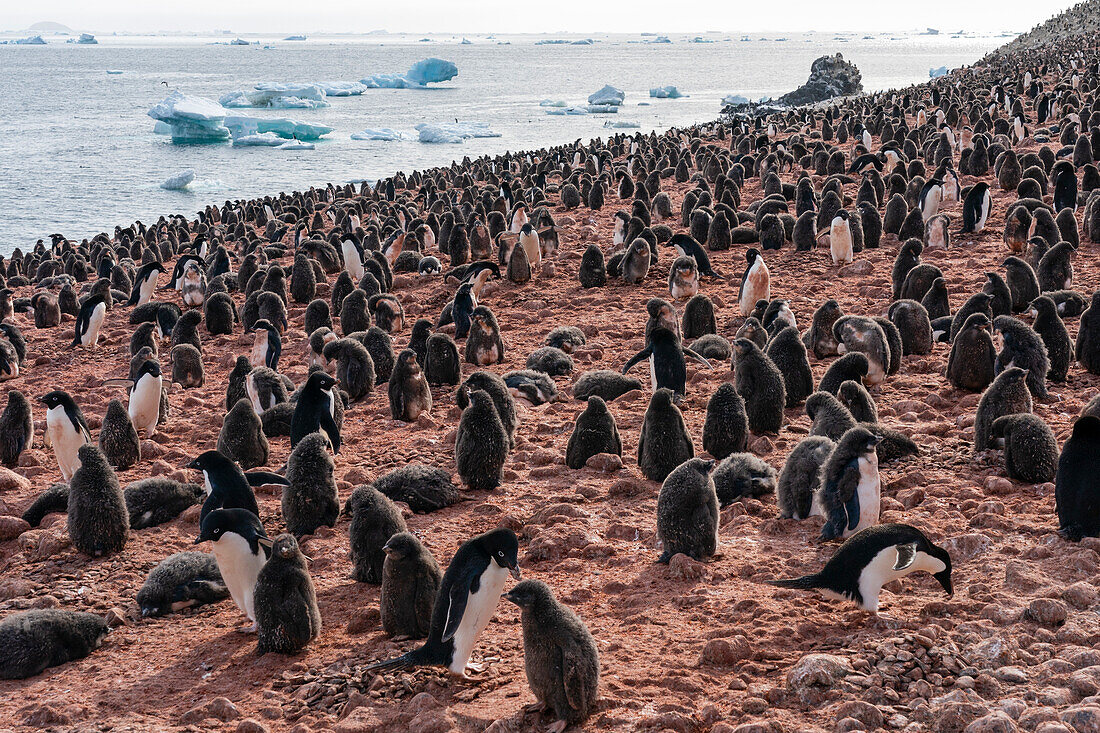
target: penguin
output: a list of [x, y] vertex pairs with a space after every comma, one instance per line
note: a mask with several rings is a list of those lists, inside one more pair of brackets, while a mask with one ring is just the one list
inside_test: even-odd
[[190, 344], [177, 344], [170, 352], [170, 360], [172, 367], [172, 382], [180, 384], [186, 388], [202, 387], [205, 382], [205, 376], [201, 352]]
[[675, 307], [670, 303], [660, 298], [651, 298], [645, 303], [648, 316], [644, 332], [647, 343], [650, 339], [653, 330], [658, 326], [666, 328], [674, 333], [678, 341], [682, 339], [680, 331], [680, 321], [677, 315]]
[[96, 348], [98, 342], [100, 329], [103, 323], [107, 307], [105, 297], [101, 295], [95, 295], [88, 298], [81, 306], [76, 319], [75, 332], [71, 347], [81, 346], [87, 348]]
[[813, 497], [820, 484], [820, 471], [835, 447], [835, 442], [824, 436], [810, 436], [800, 441], [790, 453], [778, 477], [776, 488], [779, 517], [798, 520], [806, 519], [811, 513]]
[[1029, 389], [1035, 398], [1040, 399], [1047, 397], [1046, 378], [1050, 365], [1045, 346], [1041, 338], [1025, 323], [1011, 316], [1003, 315], [993, 319], [994, 334], [1003, 345], [995, 360], [995, 371], [999, 372], [1010, 366], [1017, 366], [1028, 372], [1026, 381]]
[[979, 292], [969, 297], [963, 305], [955, 314], [952, 320], [950, 334], [952, 342], [963, 326], [970, 314], [983, 313], [991, 323], [993, 318], [992, 307], [992, 296], [985, 292]]
[[376, 326], [372, 326], [363, 333], [353, 333], [349, 337], [359, 339], [371, 357], [376, 375], [374, 384], [379, 385], [387, 382], [392, 371], [394, 362], [393, 341], [389, 333]]
[[838, 343], [838, 353], [861, 352], [868, 358], [868, 372], [864, 380], [871, 386], [877, 386], [884, 381], [890, 366], [892, 357], [890, 346], [882, 327], [875, 319], [856, 316], [844, 316], [835, 322], [833, 328], [834, 336]]
[[179, 283], [179, 288], [184, 304], [189, 307], [194, 308], [202, 305], [204, 301], [207, 287], [206, 277], [198, 262], [190, 261], [185, 267]]
[[209, 541], [213, 543], [213, 551], [222, 579], [239, 610], [253, 623], [250, 627], [240, 627], [239, 632], [255, 633], [257, 629], [254, 594], [257, 580], [270, 554], [272, 543], [255, 513], [241, 508], [219, 508], [212, 511], [201, 519], [200, 534], [194, 541], [196, 545]]
[[1050, 482], [1056, 478], [1058, 455], [1058, 444], [1052, 431], [1043, 419], [1033, 414], [1012, 414], [998, 417], [991, 426], [992, 438], [1003, 443], [1006, 474], [1013, 480], [1035, 484]]
[[883, 524], [862, 530], [847, 539], [819, 572], [794, 579], [765, 581], [776, 587], [807, 590], [816, 589], [827, 597], [852, 601], [871, 613], [878, 613], [879, 597], [883, 586], [917, 571], [923, 571], [932, 575], [949, 596], [953, 595], [951, 558], [946, 550], [931, 543], [920, 530], [906, 524]]
[[709, 277], [720, 279], [724, 277], [713, 269], [709, 256], [699, 242], [687, 234], [680, 233], [674, 235], [667, 243], [676, 249], [679, 257], [689, 257], [695, 260], [698, 272]]
[[992, 200], [989, 185], [984, 182], [980, 182], [971, 187], [964, 199], [963, 206], [963, 224], [960, 234], [981, 232], [985, 227], [992, 207]]
[[383, 546], [384, 557], [379, 603], [382, 628], [391, 637], [398, 639], [418, 639], [426, 637], [430, 631], [433, 608], [442, 577], [442, 571], [431, 553], [413, 533], [399, 532], [390, 537]]
[[587, 247], [582, 256], [580, 265], [578, 269], [578, 279], [582, 287], [586, 289], [605, 285], [607, 276], [603, 253], [597, 244], [592, 244]]
[[983, 313], [972, 313], [966, 320], [962, 328], [953, 341], [946, 372], [947, 379], [955, 388], [975, 392], [983, 391], [994, 379], [996, 355], [993, 342], [989, 333], [990, 319]]
[[612, 402], [630, 391], [643, 389], [641, 381], [632, 377], [627, 377], [614, 370], [594, 370], [583, 373], [573, 384], [573, 399], [585, 400], [594, 395], [599, 396], [607, 402]]
[[150, 571], [135, 598], [143, 618], [154, 618], [197, 606], [215, 603], [229, 597], [229, 592], [223, 581], [214, 557], [206, 553], [192, 551], [175, 553], [161, 561]]
[[843, 434], [856, 425], [856, 421], [849, 411], [838, 399], [835, 395], [824, 391], [817, 391], [806, 400], [805, 411], [812, 422], [809, 435], [821, 435], [829, 438], [834, 441], [839, 441]]
[[336, 377], [341, 387], [353, 402], [358, 401], [373, 391], [376, 380], [375, 363], [365, 346], [355, 338], [346, 337], [331, 342], [324, 347], [322, 354], [327, 361], [336, 363]]
[[455, 339], [462, 339], [467, 336], [471, 323], [472, 312], [477, 306], [476, 297], [473, 293], [473, 284], [465, 283], [457, 289], [452, 310], [452, 315], [456, 327], [455, 332]]
[[67, 528], [74, 547], [82, 553], [94, 557], [112, 554], [123, 550], [129, 535], [129, 516], [126, 507], [123, 493], [115, 473], [98, 447], [87, 444], [80, 447], [78, 454], [80, 464], [70, 479], [68, 505]]
[[306, 565], [306, 560], [292, 534], [282, 534], [275, 539], [270, 551], [270, 558], [258, 573], [254, 590], [254, 606], [257, 631], [257, 654], [262, 655], [269, 652], [285, 654], [297, 653], [320, 634], [322, 624], [314, 586]]
[[711, 475], [714, 483], [720, 508], [724, 508], [741, 498], [758, 498], [776, 491], [776, 475], [774, 469], [761, 459], [750, 453], [739, 452], [731, 454], [717, 464]]
[[322, 371], [316, 371], [311, 374], [300, 392], [291, 421], [291, 447], [296, 446], [299, 440], [312, 433], [322, 431], [328, 438], [334, 453], [338, 454], [341, 446], [341, 426], [335, 421], [336, 411], [336, 379]]
[[784, 377], [772, 360], [753, 342], [743, 338], [735, 340], [733, 363], [735, 375], [735, 388], [745, 401], [749, 430], [755, 434], [778, 432], [782, 425], [784, 408], [786, 401]]
[[480, 366], [485, 366], [504, 361], [505, 355], [505, 350], [496, 319], [491, 309], [486, 306], [478, 305], [471, 314], [471, 324], [465, 347], [465, 362]]
[[742, 277], [738, 295], [739, 307], [742, 316], [747, 317], [751, 315], [756, 303], [760, 300], [770, 300], [770, 274], [762, 256], [756, 248], [749, 248], [746, 252], [747, 266]]
[[430, 631], [424, 645], [397, 658], [371, 665], [368, 670], [400, 669], [422, 665], [445, 665], [452, 673], [466, 677], [468, 670], [480, 673], [485, 667], [469, 661], [474, 646], [494, 613], [508, 575], [519, 581], [518, 540], [512, 529], [500, 528], [467, 540], [455, 554], [442, 578], [433, 611]]
[[583, 723], [595, 710], [598, 702], [600, 666], [596, 643], [584, 623], [569, 609], [558, 601], [545, 583], [535, 580], [523, 580], [502, 596], [520, 608], [524, 645], [524, 661], [529, 685], [536, 699], [535, 708], [550, 711], [557, 721], [547, 730], [561, 732], [571, 725]]
[[784, 379], [786, 407], [795, 407], [803, 402], [813, 391], [813, 374], [808, 360], [807, 351], [795, 326], [787, 324], [777, 332], [768, 343], [765, 353], [779, 370]]
[[22, 515], [22, 519], [33, 527], [38, 527], [46, 516], [51, 513], [66, 513], [68, 501], [69, 487], [67, 483], [53, 483], [36, 497]]
[[163, 524], [174, 519], [186, 509], [201, 502], [204, 491], [199, 484], [186, 484], [163, 477], [151, 477], [132, 483], [124, 488], [123, 492], [131, 530], [143, 529]]
[[[244, 381], [244, 394], [237, 398], [247, 397], [255, 413], [260, 416], [266, 411], [289, 400], [286, 390], [287, 387], [283, 377], [275, 371], [263, 366], [250, 369]], [[235, 402], [228, 407], [231, 410]]]
[[159, 423], [161, 395], [164, 385], [159, 363], [154, 359], [148, 359], [141, 363], [133, 375], [124, 382], [129, 386], [129, 397], [127, 411], [134, 428], [140, 433], [144, 433], [147, 438], [153, 436]]
[[278, 330], [271, 322], [265, 319], [258, 319], [249, 330], [254, 333], [253, 347], [250, 356], [250, 364], [255, 367], [262, 366], [277, 370], [282, 348], [282, 340]]
[[448, 472], [442, 469], [420, 464], [407, 464], [385, 474], [374, 481], [372, 486], [395, 502], [399, 501], [407, 504], [412, 511], [418, 513], [430, 513], [454, 504], [459, 500], [459, 493]]
[[120, 401], [112, 398], [109, 403], [101, 427], [98, 442], [100, 448], [110, 465], [120, 470], [128, 469], [140, 461], [140, 444], [137, 432]]
[[15, 467], [22, 452], [32, 445], [34, 434], [33, 416], [31, 406], [25, 395], [17, 390], [9, 390], [7, 403], [3, 412], [0, 416], [0, 463], [9, 468]]
[[540, 271], [542, 263], [542, 252], [540, 244], [539, 234], [529, 222], [524, 224], [519, 230], [518, 245], [523, 248], [528, 260], [529, 265], [532, 271]]
[[269, 446], [267, 438], [263, 432], [260, 418], [247, 398], [241, 398], [224, 417], [217, 443], [217, 451], [226, 457], [237, 462], [245, 470], [266, 465], [269, 459]]
[[388, 383], [388, 394], [392, 419], [407, 422], [414, 422], [421, 414], [430, 413], [432, 406], [432, 398], [430, 389], [417, 360], [416, 353], [411, 349], [405, 349], [398, 357]]
[[619, 266], [620, 277], [625, 283], [635, 285], [639, 284], [647, 277], [651, 264], [651, 250], [648, 242], [640, 237], [634, 239], [626, 251]]
[[654, 481], [663, 481], [678, 466], [694, 456], [694, 448], [682, 414], [674, 402], [674, 393], [668, 388], [659, 388], [653, 393], [644, 416], [638, 443], [638, 464], [643, 476]]
[[46, 407], [46, 419], [45, 442], [52, 447], [60, 469], [63, 481], [68, 482], [79, 465], [78, 450], [83, 444], [91, 442], [91, 438], [86, 421], [79, 408], [68, 393], [55, 389], [39, 399]]
[[[757, 318], [750, 315], [736, 331], [734, 337], [734, 341], [741, 338], [745, 338], [755, 343], [758, 347], [762, 349], [766, 348], [768, 340], [768, 334]], [[732, 345], [731, 347], [731, 357], [732, 355]]]
[[839, 402], [849, 410], [855, 422], [877, 424], [879, 418], [876, 404], [873, 398], [860, 382], [852, 380], [847, 380], [840, 385], [836, 395]]
[[258, 507], [254, 493], [244, 473], [236, 463], [217, 451], [206, 451], [187, 464], [186, 468], [199, 471], [203, 474], [206, 497], [200, 515], [200, 521], [216, 509], [243, 509], [258, 517]]
[[[331, 318], [331, 312], [329, 304], [323, 299], [317, 298], [309, 303], [305, 309], [303, 327], [305, 333], [312, 334], [318, 329], [323, 327], [331, 330], [333, 326]], [[209, 331], [209, 316], [207, 316], [208, 329]]]
[[215, 292], [205, 300], [203, 315], [207, 330], [212, 335], [232, 335], [236, 323], [240, 322], [240, 318], [232, 299], [227, 293]]
[[559, 349], [571, 355], [577, 348], [586, 345], [586, 338], [584, 333], [581, 329], [574, 326], [558, 326], [551, 330], [545, 340], [545, 345]]
[[382, 583], [385, 555], [383, 548], [387, 540], [397, 533], [406, 531], [405, 522], [400, 511], [392, 501], [373, 486], [365, 485], [356, 488], [345, 504], [344, 513], [352, 516], [349, 531], [353, 566], [352, 577], [358, 582], [377, 584]]
[[691, 350], [710, 361], [711, 360], [723, 361], [732, 359], [732, 347], [729, 341], [723, 337], [715, 334], [705, 334], [691, 342], [690, 346]]
[[[480, 390], [487, 392], [492, 399], [495, 408], [507, 436], [509, 451], [514, 447], [514, 438], [518, 422], [515, 397], [521, 396], [533, 403], [541, 403], [556, 396], [556, 389], [552, 393], [544, 392], [540, 400], [538, 393], [546, 389], [545, 385], [539, 386], [532, 382], [528, 384], [532, 389], [519, 389], [521, 380], [513, 379], [513, 376], [525, 376], [532, 373], [524, 371], [510, 373], [503, 378], [489, 371], [477, 371], [470, 375], [459, 387], [456, 393], [456, 404], [464, 411], [470, 404], [469, 395], [471, 391]], [[552, 389], [554, 382], [544, 375], [540, 375]], [[517, 387], [511, 386], [508, 379], [512, 379], [512, 383]]]
[[424, 372], [429, 384], [458, 384], [461, 378], [461, 365], [457, 345], [449, 335], [442, 333], [433, 333], [427, 338], [425, 356]]
[[1046, 349], [1050, 366], [1046, 379], [1057, 382], [1065, 382], [1070, 364], [1073, 359], [1073, 344], [1066, 328], [1057, 311], [1057, 307], [1051, 299], [1045, 295], [1035, 298], [1030, 305], [1030, 314], [1033, 318], [1032, 328], [1040, 337]]
[[1032, 217], [1025, 206], [1014, 206], [1005, 217], [1005, 225], [1003, 235], [1003, 240], [1005, 244], [1014, 255], [1023, 252], [1028, 237], [1028, 233], [1032, 225]]
[[1018, 413], [1031, 413], [1033, 404], [1031, 393], [1026, 384], [1027, 374], [1025, 370], [1015, 366], [1009, 366], [1003, 370], [983, 392], [976, 409], [974, 427], [974, 448], [976, 452], [995, 447], [991, 439], [991, 425], [998, 417]]
[[712, 556], [716, 552], [719, 511], [719, 504], [714, 481], [711, 474], [716, 462], [712, 459], [690, 458], [671, 471], [663, 481], [657, 502], [657, 538], [663, 548], [658, 562], [667, 564], [674, 555], [682, 553], [696, 560], [703, 560]]
[[159, 275], [166, 272], [163, 264], [156, 260], [143, 264], [135, 276], [132, 290], [126, 304], [132, 306], [145, 304], [151, 301], [157, 285]]
[[878, 523], [881, 501], [881, 485], [876, 448], [882, 439], [863, 426], [855, 426], [844, 433], [821, 470], [820, 485], [813, 501], [827, 520], [820, 535], [823, 541], [852, 535], [860, 530]]
[[936, 178], [932, 178], [927, 181], [922, 188], [918, 200], [918, 204], [925, 222], [938, 214], [940, 206], [944, 199], [944, 194], [943, 181]]
[[399, 299], [395, 296], [388, 294], [378, 294], [368, 299], [368, 308], [373, 313], [376, 326], [390, 334], [400, 332], [404, 325], [404, 310]]
[[1100, 374], [1100, 290], [1093, 293], [1090, 306], [1081, 314], [1075, 346], [1075, 359], [1089, 372], [1093, 374]]
[[508, 454], [509, 440], [491, 396], [482, 390], [474, 390], [467, 393], [471, 404], [463, 410], [456, 433], [455, 452], [456, 466], [461, 479], [471, 490], [493, 490], [503, 482], [503, 466]]
[[731, 383], [725, 381], [716, 390], [708, 401], [702, 435], [703, 449], [716, 459], [722, 460], [732, 453], [742, 452], [747, 448], [748, 424], [744, 400]]
[[709, 362], [687, 349], [672, 331], [662, 326], [657, 326], [650, 332], [647, 346], [628, 361], [621, 371], [624, 375], [635, 365], [648, 357], [650, 364], [651, 385], [654, 391], [661, 388], [671, 389], [676, 395], [682, 396], [686, 394], [686, 368], [684, 355], [688, 354], [710, 367]]
[[843, 314], [838, 302], [834, 299], [829, 299], [815, 310], [810, 327], [802, 337], [804, 345], [818, 359], [823, 359], [829, 356], [837, 355], [837, 342], [833, 334], [833, 325]]
[[1055, 499], [1059, 526], [1058, 533], [1067, 540], [1077, 542], [1083, 538], [1100, 536], [1100, 500], [1097, 495], [1099, 485], [1096, 481], [1097, 473], [1100, 469], [1100, 418], [1092, 415], [1083, 415], [1077, 419], [1073, 426], [1072, 433], [1063, 446], [1058, 462], [1055, 480]]
[[48, 292], [37, 292], [31, 299], [30, 303], [32, 316], [37, 329], [51, 328], [60, 324], [62, 312], [58, 299]]
[[97, 614], [52, 608], [23, 611], [7, 615], [0, 623], [0, 679], [25, 679], [39, 674], [48, 668], [86, 657], [101, 646], [109, 631], [103, 617]]
[[839, 388], [840, 384], [848, 380], [865, 381], [869, 370], [869, 362], [866, 355], [860, 352], [849, 352], [832, 363], [826, 371], [818, 385], [818, 391], [824, 391], [835, 395]]
[[615, 419], [602, 398], [598, 396], [590, 396], [585, 411], [578, 415], [566, 449], [566, 465], [572, 469], [581, 469], [590, 457], [603, 453], [622, 456], [622, 445]]
[[[898, 331], [901, 342], [901, 355], [926, 355], [932, 352], [932, 332], [931, 321], [928, 313], [924, 306], [914, 300], [904, 299], [898, 300], [891, 304], [888, 310], [888, 317]], [[891, 348], [891, 358], [895, 356]]]
[[327, 372], [331, 363], [324, 355], [324, 349], [328, 344], [338, 340], [338, 336], [328, 327], [320, 327], [310, 333], [309, 340], [308, 367], [318, 366]]
[[851, 264], [854, 260], [854, 251], [853, 232], [848, 211], [841, 209], [831, 221], [829, 235], [829, 244], [833, 265], [844, 264]]
[[695, 260], [689, 257], [677, 257], [671, 266], [668, 279], [669, 292], [674, 300], [684, 300], [695, 297], [699, 290], [699, 273]]
[[296, 536], [312, 534], [321, 526], [334, 527], [340, 512], [334, 475], [334, 462], [329, 450], [330, 445], [327, 436], [321, 431], [304, 436], [293, 448], [287, 460], [286, 478], [288, 485], [282, 490], [281, 509], [288, 531]]
[[1003, 265], [1006, 271], [1005, 279], [1010, 291], [1012, 304], [1011, 308], [1012, 312], [1023, 312], [1040, 294], [1038, 279], [1030, 264], [1015, 256], [1004, 259]]
[[924, 248], [923, 243], [918, 239], [911, 239], [904, 242], [901, 246], [893, 264], [891, 278], [892, 276], [893, 300], [900, 299], [903, 285], [909, 273], [920, 264], [920, 256]]

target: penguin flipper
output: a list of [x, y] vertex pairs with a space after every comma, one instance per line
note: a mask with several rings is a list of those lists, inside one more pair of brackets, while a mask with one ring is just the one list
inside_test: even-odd
[[454, 581], [449, 590], [447, 613], [441, 641], [445, 642], [451, 640], [457, 632], [463, 618], [468, 599], [471, 593], [476, 592], [480, 584], [478, 580], [481, 574], [492, 560], [488, 559], [484, 565], [478, 562], [470, 563]]
[[897, 554], [897, 559], [893, 569], [896, 571], [904, 570], [912, 566], [916, 557], [916, 542], [902, 544], [896, 546]]
[[853, 491], [850, 499], [846, 502], [844, 506], [847, 516], [847, 530], [854, 530], [858, 525], [860, 521], [860, 504], [858, 491]]
[[321, 413], [319, 420], [319, 426], [329, 439], [332, 444], [334, 453], [339, 453], [341, 444], [340, 429], [336, 424], [333, 417], [326, 411]]
[[695, 352], [691, 349], [687, 347], [682, 347], [682, 350], [685, 355], [689, 356], [705, 366], [709, 369], [712, 369], [713, 367], [709, 360]]
[[649, 358], [652, 354], [652, 346], [648, 345], [646, 347], [628, 361], [626, 365], [622, 368], [622, 373], [625, 374], [635, 365], [645, 359]]
[[251, 487], [256, 487], [273, 484], [288, 486], [289, 482], [286, 478], [273, 472], [265, 471], [253, 471], [244, 473], [246, 478]]

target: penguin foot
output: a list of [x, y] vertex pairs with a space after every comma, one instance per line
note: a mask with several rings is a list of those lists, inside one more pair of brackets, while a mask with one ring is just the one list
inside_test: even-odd
[[547, 703], [544, 701], [538, 701], [524, 707], [524, 713], [538, 713], [543, 711], [547, 709]]
[[559, 720], [552, 724], [546, 729], [546, 733], [562, 733], [566, 729], [568, 725], [567, 721], [563, 720]]
[[401, 642], [409, 640], [411, 637], [407, 635], [399, 635], [391, 638], [391, 641], [396, 642]]
[[258, 622], [254, 622], [249, 626], [242, 626], [237, 628], [236, 631], [240, 633], [250, 634], [258, 632]]

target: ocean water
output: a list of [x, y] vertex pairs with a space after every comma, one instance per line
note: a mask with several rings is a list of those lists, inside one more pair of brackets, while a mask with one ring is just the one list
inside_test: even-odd
[[[650, 43], [652, 36], [595, 36], [593, 45], [537, 45], [535, 36], [453, 37], [435, 36], [427, 43], [414, 36], [324, 36], [296, 42], [247, 35], [260, 45], [224, 46], [231, 38], [99, 36], [99, 46], [66, 44], [63, 37], [48, 36], [49, 46], [0, 46], [0, 254], [27, 247], [57, 231], [77, 240], [139, 219], [148, 222], [173, 211], [191, 215], [206, 204], [333, 183], [366, 180], [486, 154], [537, 148], [611, 134], [604, 122], [631, 121], [647, 132], [716, 118], [723, 95], [776, 96], [804, 83], [814, 57], [839, 51], [860, 68], [866, 90], [892, 89], [928, 79], [928, 68], [969, 64], [1007, 40], [995, 35], [933, 36], [913, 34], [794, 34], [779, 36], [709, 34], [705, 44], [674, 36], [671, 44]], [[336, 128], [311, 152], [216, 145], [174, 145], [167, 136], [155, 135], [147, 110], [174, 89], [215, 100], [223, 93], [265, 81], [352, 81], [378, 73], [404, 73], [414, 61], [434, 55], [457, 63], [459, 75], [450, 82], [416, 90], [376, 89], [357, 97], [330, 98], [331, 106], [320, 110], [233, 110], [229, 113], [288, 118]], [[626, 91], [626, 100], [618, 115], [550, 116], [538, 103], [546, 98], [584, 105], [589, 94], [609, 83]], [[414, 124], [457, 120], [486, 122], [502, 137], [466, 140], [463, 144], [424, 144], [415, 140]], [[351, 133], [387, 126], [413, 133], [413, 141], [352, 141]], [[191, 191], [167, 191], [158, 187], [166, 178], [190, 167], [197, 177]], [[649, 99], [649, 88], [675, 84], [686, 97], [679, 99]]]

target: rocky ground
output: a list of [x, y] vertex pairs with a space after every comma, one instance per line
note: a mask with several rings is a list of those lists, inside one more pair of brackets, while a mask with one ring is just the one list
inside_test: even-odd
[[[573, 471], [562, 465], [572, 423], [584, 404], [571, 399], [572, 380], [586, 369], [619, 368], [643, 345], [644, 302], [667, 294], [668, 248], [643, 285], [581, 290], [575, 277], [583, 248], [593, 241], [611, 251], [613, 201], [600, 212], [555, 210], [563, 245], [550, 272], [523, 287], [494, 281], [483, 293], [501, 324], [508, 355], [498, 372], [519, 368], [555, 325], [576, 324], [589, 336], [572, 377], [557, 379], [562, 401], [525, 410], [502, 488], [494, 492], [465, 492], [463, 502], [437, 513], [406, 518], [443, 566], [469, 536], [505, 524], [520, 533], [522, 573], [545, 581], [585, 620], [598, 642], [602, 667], [600, 706], [583, 730], [769, 733], [773, 731], [1100, 731], [1099, 539], [1070, 545], [1055, 533], [1053, 484], [1027, 485], [1006, 480], [999, 451], [974, 455], [970, 444], [977, 395], [955, 391], [943, 378], [949, 347], [938, 344], [931, 356], [909, 357], [876, 395], [882, 422], [912, 435], [922, 455], [883, 467], [883, 520], [913, 523], [953, 554], [955, 596], [947, 599], [934, 579], [920, 573], [890, 587], [879, 616], [807, 593], [774, 589], [761, 581], [816, 571], [838, 546], [817, 542], [821, 520], [779, 520], [773, 498], [738, 502], [722, 512], [719, 555], [711, 561], [656, 564], [655, 509], [659, 484], [641, 478], [635, 448], [649, 393], [632, 392], [610, 404], [623, 438], [624, 459]], [[107, 614], [115, 628], [99, 652], [24, 681], [0, 682], [0, 730], [257, 731], [521, 731], [553, 722], [522, 709], [534, 700], [525, 682], [518, 611], [504, 601], [474, 654], [490, 666], [476, 682], [457, 681], [438, 669], [373, 676], [363, 666], [411, 647], [385, 638], [378, 618], [378, 588], [351, 581], [346, 519], [304, 540], [325, 626], [319, 639], [299, 656], [255, 655], [255, 638], [234, 631], [243, 619], [231, 602], [143, 621], [133, 599], [149, 569], [169, 554], [190, 548], [198, 533], [197, 506], [166, 526], [134, 532], [122, 554], [93, 561], [71, 548], [61, 514], [28, 531], [14, 517], [0, 517], [0, 613], [55, 606]], [[341, 504], [355, 486], [411, 461], [454, 469], [453, 444], [458, 415], [451, 388], [436, 389], [433, 415], [411, 426], [391, 421], [384, 388], [345, 412], [345, 446], [336, 461]], [[21, 315], [31, 361], [11, 386], [35, 397], [57, 387], [74, 394], [95, 434], [109, 398], [123, 396], [103, 380], [125, 375], [129, 361], [127, 307], [115, 306], [96, 351], [65, 350], [73, 322], [39, 332]], [[816, 306], [831, 296], [850, 314], [884, 315], [890, 300], [890, 270], [899, 243], [890, 236], [847, 268], [832, 267], [827, 250], [767, 252], [773, 296], [789, 298], [803, 330]], [[171, 417], [135, 467], [120, 474], [122, 483], [160, 474], [194, 480], [181, 466], [217, 442], [228, 370], [252, 338], [204, 335], [206, 386], [171, 393]], [[926, 252], [923, 259], [942, 268], [956, 309], [1008, 255], [999, 235], [1011, 193], [995, 191], [996, 209], [984, 233], [955, 237], [950, 250]], [[17, 515], [60, 474], [51, 452], [41, 446], [42, 419], [35, 442], [15, 472], [0, 470], [0, 515]], [[1035, 409], [1063, 442], [1078, 411], [1100, 388], [1100, 379], [1077, 367]], [[711, 257], [728, 280], [703, 281], [718, 309], [719, 333], [731, 338], [742, 321], [735, 306], [744, 246]], [[409, 319], [435, 317], [452, 292], [438, 277], [400, 275], [395, 284]], [[682, 407], [698, 451], [707, 399], [732, 373], [727, 362], [708, 370], [689, 362], [689, 392]], [[811, 424], [800, 409], [790, 409], [780, 434], [754, 437], [751, 449], [778, 469]], [[283, 370], [299, 384], [306, 374], [301, 306], [292, 306]], [[1074, 288], [1088, 294], [1100, 286], [1097, 248], [1085, 243], [1075, 256]], [[272, 536], [282, 530], [278, 495], [259, 495], [261, 518]], [[271, 467], [282, 466], [290, 447], [284, 437], [272, 440]], [[665, 182], [676, 208], [687, 187]], [[746, 204], [760, 197], [758, 179], [744, 188]], [[816, 379], [829, 364], [811, 359]], [[958, 228], [960, 204], [946, 205]], [[408, 327], [394, 338], [399, 348], [408, 340]]]

